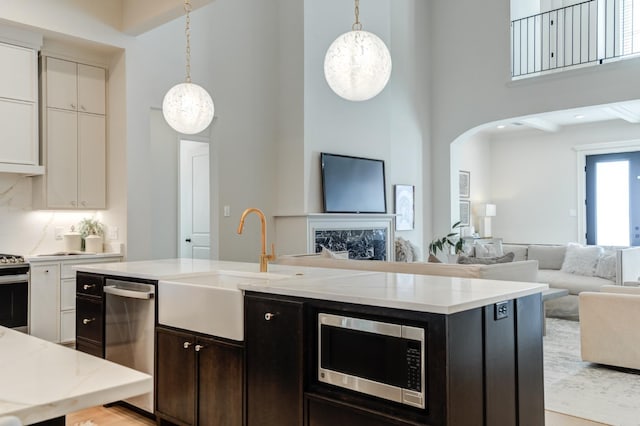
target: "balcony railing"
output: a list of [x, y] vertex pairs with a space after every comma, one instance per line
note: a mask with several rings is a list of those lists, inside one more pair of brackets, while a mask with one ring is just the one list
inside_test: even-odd
[[516, 79], [551, 71], [590, 64], [601, 64], [608, 60], [640, 53], [640, 0], [592, 0], [511, 21], [512, 53], [512, 77]]

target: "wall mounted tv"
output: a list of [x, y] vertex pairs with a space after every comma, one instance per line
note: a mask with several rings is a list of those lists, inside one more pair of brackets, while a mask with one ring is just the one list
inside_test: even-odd
[[324, 213], [386, 213], [386, 193], [384, 161], [326, 153], [321, 153], [322, 192], [324, 209]]

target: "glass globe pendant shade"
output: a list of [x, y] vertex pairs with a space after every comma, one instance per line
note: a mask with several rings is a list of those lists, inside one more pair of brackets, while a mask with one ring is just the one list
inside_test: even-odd
[[331, 88], [338, 96], [351, 101], [363, 101], [373, 98], [383, 90], [388, 82], [391, 74], [392, 64], [390, 53], [384, 42], [375, 34], [361, 30], [353, 30], [339, 36], [330, 46], [325, 57], [324, 67], [325, 79]]
[[175, 130], [184, 134], [196, 134], [208, 127], [212, 120], [214, 115], [214, 106], [212, 98], [206, 90], [197, 84], [187, 82], [174, 85], [166, 94], [163, 101], [162, 109], [164, 117], [168, 124]]

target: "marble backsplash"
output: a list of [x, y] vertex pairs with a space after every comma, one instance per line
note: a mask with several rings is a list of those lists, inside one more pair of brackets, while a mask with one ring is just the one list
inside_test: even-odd
[[[78, 224], [83, 218], [94, 217], [104, 223], [101, 211], [68, 211], [32, 210], [32, 183], [31, 178], [19, 174], [0, 173], [0, 253], [16, 254], [26, 256], [63, 251], [65, 248], [64, 241], [55, 239], [56, 228], [62, 228], [63, 232], [67, 232], [74, 225], [77, 229]], [[108, 224], [104, 224], [108, 229]]]

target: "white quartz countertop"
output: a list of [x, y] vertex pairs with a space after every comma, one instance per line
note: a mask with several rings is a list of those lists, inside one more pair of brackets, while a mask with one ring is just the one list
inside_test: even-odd
[[151, 376], [120, 365], [31, 336], [0, 326], [0, 416], [17, 416], [25, 425], [59, 417], [89, 407], [105, 404], [152, 391], [153, 383]]
[[[239, 273], [256, 273], [255, 281], [245, 274], [246, 280], [233, 280], [232, 286], [239, 289], [276, 294], [376, 306], [446, 314], [458, 312], [501, 301], [538, 293], [548, 288], [547, 284], [434, 276], [290, 266], [286, 265], [269, 265], [269, 273], [260, 277], [258, 263], [249, 263], [191, 259], [166, 259], [160, 260], [84, 265], [75, 266], [77, 270], [102, 274], [179, 282], [182, 277], [204, 276], [199, 285], [207, 286], [205, 274], [212, 274], [211, 287], [229, 286], [228, 280], [222, 280], [212, 275], [222, 271], [231, 271]], [[272, 273], [272, 279], [267, 275]]]
[[321, 279], [275, 280], [266, 280], [259, 283], [243, 283], [238, 286], [242, 290], [282, 295], [392, 308], [443, 314], [450, 314], [480, 307], [501, 301], [512, 299], [539, 293], [548, 288], [548, 284], [421, 275], [375, 272], [371, 273], [329, 277]]
[[76, 252], [71, 253], [61, 252], [54, 252], [45, 254], [30, 256], [25, 256], [25, 260], [30, 263], [60, 261], [86, 260], [114, 258], [120, 258], [124, 255], [120, 253], [98, 253]]

